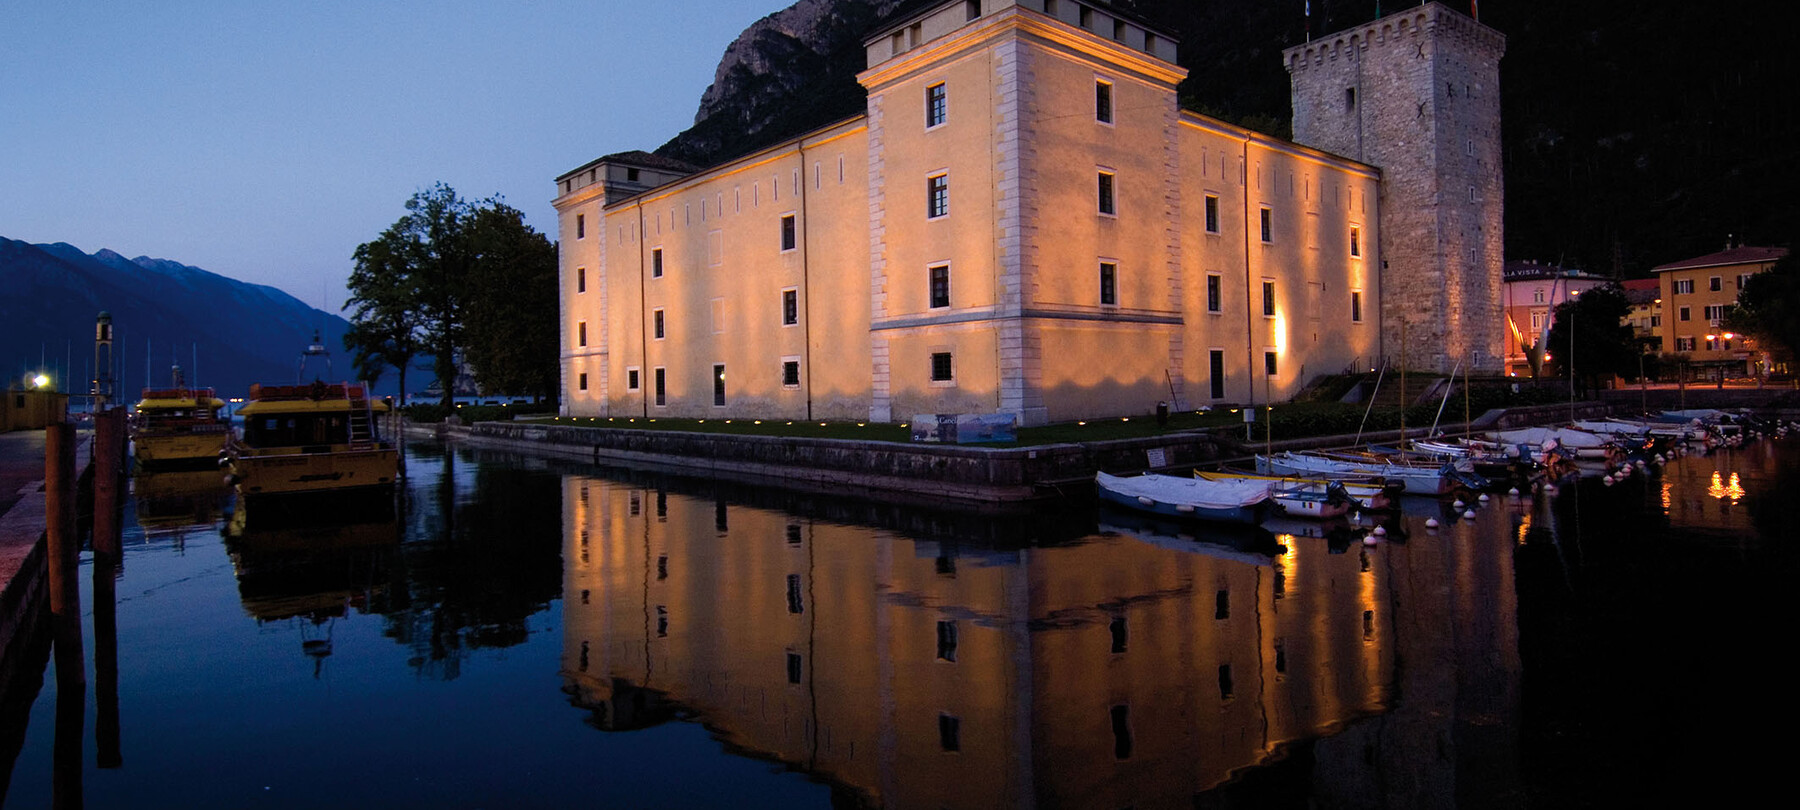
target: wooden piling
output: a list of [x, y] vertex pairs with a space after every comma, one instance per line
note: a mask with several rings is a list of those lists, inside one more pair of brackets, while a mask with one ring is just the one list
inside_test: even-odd
[[125, 449], [125, 410], [120, 407], [111, 407], [96, 415], [92, 453], [94, 472], [94, 506], [93, 547], [96, 553], [106, 553], [116, 555], [120, 553]]

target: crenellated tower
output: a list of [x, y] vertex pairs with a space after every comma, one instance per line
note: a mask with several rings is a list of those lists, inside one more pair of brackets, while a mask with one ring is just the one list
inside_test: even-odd
[[1448, 373], [1458, 362], [1472, 362], [1476, 371], [1499, 373], [1505, 353], [1502, 306], [1503, 218], [1498, 67], [1506, 43], [1502, 34], [1435, 1], [1283, 51], [1292, 86], [1294, 141], [1378, 167], [1382, 173], [1379, 213], [1380, 305], [1384, 355], [1397, 362], [1404, 350], [1408, 366]]

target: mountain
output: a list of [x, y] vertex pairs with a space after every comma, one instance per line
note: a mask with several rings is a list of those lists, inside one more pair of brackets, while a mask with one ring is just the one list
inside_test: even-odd
[[[1629, 277], [1645, 275], [1655, 265], [1719, 250], [1730, 234], [1747, 244], [1784, 245], [1800, 226], [1800, 202], [1789, 192], [1800, 178], [1800, 120], [1790, 84], [1800, 73], [1800, 49], [1790, 48], [1769, 4], [1594, 0], [1520, 0], [1485, 4], [1480, 20], [1508, 36], [1507, 53], [1501, 64], [1507, 255]], [[749, 26], [726, 50], [691, 127], [658, 149], [657, 153], [707, 167], [862, 112], [865, 96], [854, 76], [865, 67], [862, 37], [883, 20], [908, 14], [933, 0], [802, 0]], [[1325, 0], [1272, 3], [1265, 0], [1118, 0], [1111, 4], [1177, 36], [1188, 77], [1177, 89], [1184, 107], [1286, 138], [1291, 118], [1288, 78], [1279, 53], [1314, 33], [1335, 32], [1416, 4], [1407, 0]], [[1468, 13], [1474, 3], [1449, 0], [1450, 8]]]
[[242, 396], [252, 382], [293, 382], [298, 374], [298, 358], [317, 330], [333, 356], [332, 375], [348, 378], [353, 369], [341, 341], [348, 324], [343, 318], [315, 309], [273, 287], [249, 284], [170, 260], [141, 257], [129, 259], [107, 248], [90, 255], [69, 244], [34, 245], [0, 236], [0, 368], [9, 383], [42, 366], [55, 370], [61, 389], [84, 394], [93, 371], [95, 318], [102, 310], [112, 314], [121, 398], [133, 402], [146, 384], [146, 357], [149, 365], [149, 385], [168, 385], [172, 363], [184, 367], [189, 383], [216, 388], [223, 397]]

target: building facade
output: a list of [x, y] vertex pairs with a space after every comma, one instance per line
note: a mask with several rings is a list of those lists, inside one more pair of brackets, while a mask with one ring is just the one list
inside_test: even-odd
[[1630, 308], [1625, 324], [1632, 328], [1634, 336], [1645, 351], [1654, 352], [1662, 350], [1662, 301], [1658, 278], [1627, 280], [1621, 284]]
[[1721, 374], [1767, 373], [1768, 356], [1753, 340], [1723, 329], [1724, 311], [1736, 303], [1740, 291], [1750, 276], [1767, 270], [1787, 253], [1787, 248], [1728, 245], [1722, 251], [1653, 267], [1659, 283], [1664, 312], [1663, 351], [1688, 355], [1689, 362], [1701, 368], [1711, 367]]
[[[1178, 409], [1289, 398], [1316, 375], [1373, 367], [1383, 352], [1384, 257], [1383, 169], [1179, 109], [1174, 39], [1102, 4], [1045, 0], [943, 2], [887, 24], [867, 39], [866, 113], [719, 166], [696, 170], [636, 152], [609, 156], [557, 177], [561, 244], [564, 409], [569, 416], [903, 420], [927, 413], [1009, 413], [1025, 425], [1150, 411], [1163, 401]], [[1430, 42], [1435, 28], [1410, 23], [1404, 36]]]
[[1507, 339], [1505, 361], [1506, 373], [1511, 376], [1531, 376], [1530, 353], [1546, 336], [1554, 322], [1554, 308], [1579, 296], [1582, 292], [1606, 284], [1608, 279], [1580, 271], [1532, 261], [1516, 261], [1506, 263], [1503, 272], [1502, 297]]

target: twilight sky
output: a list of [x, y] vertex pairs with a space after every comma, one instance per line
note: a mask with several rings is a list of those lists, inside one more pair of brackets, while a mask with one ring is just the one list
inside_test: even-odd
[[67, 242], [89, 253], [108, 247], [124, 255], [171, 259], [245, 281], [277, 286], [312, 306], [338, 312], [354, 249], [402, 216], [405, 199], [441, 180], [472, 200], [498, 195], [527, 214], [528, 224], [554, 239], [553, 177], [606, 153], [654, 148], [686, 127], [725, 47], [750, 23], [787, 5], [788, 0], [684, 0], [678, 3], [613, 0], [396, 0], [277, 3], [260, 0], [70, 1], [0, 0], [0, 236], [35, 243]]

